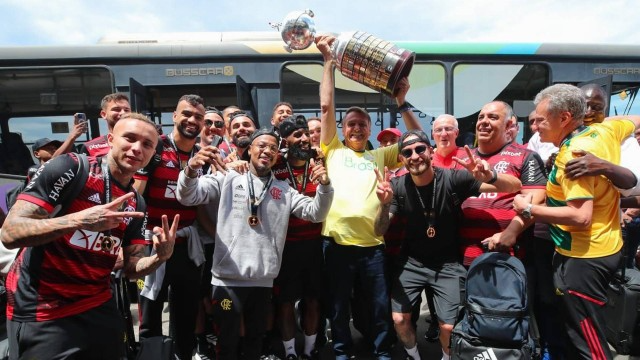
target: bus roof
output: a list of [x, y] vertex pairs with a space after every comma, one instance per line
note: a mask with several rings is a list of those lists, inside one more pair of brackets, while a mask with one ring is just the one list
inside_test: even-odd
[[[79, 59], [175, 58], [177, 57], [192, 58], [232, 56], [264, 56], [295, 57], [317, 56], [318, 52], [314, 45], [305, 50], [290, 53], [284, 48], [284, 44], [276, 30], [269, 32], [212, 32], [149, 34], [123, 34], [104, 36], [96, 45], [61, 45], [0, 47], [0, 60]], [[428, 55], [454, 55], [471, 56], [476, 55], [521, 56], [597, 57], [638, 58], [640, 53], [640, 45], [602, 44], [519, 43], [479, 43], [457, 42], [407, 41], [391, 41], [400, 47], [416, 52], [418, 58], [428, 58]]]

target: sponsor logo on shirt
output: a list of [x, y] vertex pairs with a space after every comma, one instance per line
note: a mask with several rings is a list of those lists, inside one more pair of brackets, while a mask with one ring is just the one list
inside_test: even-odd
[[97, 204], [101, 204], [102, 203], [100, 195], [98, 193], [94, 193], [94, 194], [90, 196], [87, 198], [88, 200], [93, 202]]
[[167, 161], [165, 166], [168, 168], [174, 168], [176, 167], [174, 163], [170, 160], [168, 161]]
[[[69, 241], [71, 246], [87, 250], [92, 251], [103, 253], [107, 253], [108, 252], [103, 251], [101, 245], [103, 239], [105, 235], [100, 232], [95, 232], [87, 230], [79, 229], [74, 232]], [[121, 245], [122, 241], [117, 236], [109, 235], [114, 242], [113, 246], [108, 253], [113, 255], [116, 255]]]
[[60, 195], [60, 193], [68, 182], [72, 181], [75, 176], [73, 169], [69, 169], [60, 177], [54, 182], [53, 187], [49, 194], [49, 198], [53, 201], [57, 201]]

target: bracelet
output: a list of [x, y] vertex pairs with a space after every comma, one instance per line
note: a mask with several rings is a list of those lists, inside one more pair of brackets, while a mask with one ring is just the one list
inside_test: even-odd
[[405, 102], [404, 103], [398, 106], [398, 112], [403, 113], [412, 109], [412, 107], [409, 103]]
[[496, 182], [498, 178], [498, 175], [496, 170], [494, 169], [492, 169], [493, 174], [491, 179], [485, 183], [490, 184], [492, 184]]

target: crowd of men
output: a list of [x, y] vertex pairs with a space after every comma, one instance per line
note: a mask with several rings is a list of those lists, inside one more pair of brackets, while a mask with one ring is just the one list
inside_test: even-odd
[[[450, 358], [449, 341], [458, 313], [467, 268], [483, 251], [504, 251], [520, 258], [527, 268], [543, 349], [549, 358], [610, 359], [601, 312], [606, 299], [605, 287], [620, 261], [624, 227], [639, 217], [636, 209], [626, 209], [621, 219], [620, 197], [636, 196], [640, 174], [637, 163], [639, 115], [605, 119], [606, 95], [598, 86], [552, 85], [537, 94], [528, 122], [535, 135], [526, 146], [516, 143], [517, 119], [510, 105], [498, 99], [483, 105], [476, 120], [476, 148], [457, 147], [458, 121], [447, 113], [436, 118], [427, 135], [405, 98], [410, 89], [408, 79], [401, 79], [394, 99], [408, 131], [389, 128], [379, 134], [380, 148], [370, 149], [371, 117], [365, 109], [353, 105], [345, 111], [339, 138], [334, 95], [334, 63], [331, 56], [332, 36], [317, 36], [316, 45], [325, 59], [320, 89], [320, 118], [304, 118], [287, 102], [276, 103], [269, 127], [260, 128], [250, 113], [233, 106], [220, 110], [207, 106], [199, 95], [183, 95], [176, 104], [172, 131], [163, 136], [146, 116], [131, 112], [127, 95], [111, 94], [103, 99], [101, 117], [107, 121], [108, 134], [85, 143], [77, 153], [68, 150], [87, 125], [78, 124], [65, 143], [43, 140], [34, 145], [34, 155], [43, 161], [6, 217], [0, 239], [7, 248], [20, 249], [6, 278], [9, 355], [12, 359], [43, 358], [123, 358], [123, 324], [112, 289], [112, 271], [122, 270], [126, 277], [139, 280], [140, 339], [162, 336], [162, 313], [168, 300], [169, 326], [177, 359], [256, 359], [273, 356], [270, 336], [278, 334], [286, 360], [317, 358], [328, 318], [334, 357], [341, 360], [355, 357], [349, 321], [353, 319], [377, 359], [390, 359], [392, 348], [398, 340], [410, 359], [419, 360], [415, 314], [425, 288], [443, 359]], [[625, 233], [631, 260], [638, 246], [637, 231]], [[296, 307], [300, 308], [303, 344], [296, 344]], [[216, 335], [215, 348], [206, 334]]]

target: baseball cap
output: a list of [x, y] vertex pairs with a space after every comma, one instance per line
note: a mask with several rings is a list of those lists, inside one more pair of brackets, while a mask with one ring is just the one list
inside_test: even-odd
[[258, 128], [258, 125], [253, 117], [250, 113], [243, 110], [233, 111], [229, 116], [229, 122], [230, 126], [236, 118], [242, 117], [246, 117], [253, 123], [254, 127]]
[[[264, 135], [268, 135], [273, 136], [276, 140], [276, 144], [280, 144], [280, 138], [272, 129], [266, 128], [261, 128], [253, 133], [250, 137], [250, 141], [249, 145], [251, 145], [256, 138], [261, 136]], [[241, 160], [249, 161], [249, 154], [248, 149], [244, 151]]]
[[399, 129], [395, 128], [389, 128], [382, 130], [377, 136], [377, 140], [380, 141], [383, 136], [387, 134], [392, 134], [398, 137], [399, 137], [403, 134], [402, 133]]
[[47, 145], [52, 144], [53, 144], [58, 147], [62, 145], [62, 142], [57, 140], [52, 140], [48, 138], [41, 138], [37, 140], [36, 140], [33, 145], [32, 147], [33, 151], [34, 151], [38, 150]]
[[[400, 151], [406, 146], [410, 145], [417, 142], [421, 142], [427, 144], [425, 145], [431, 146], [429, 138], [424, 131], [420, 130], [410, 130], [402, 134], [398, 143], [398, 147]], [[406, 139], [413, 136], [418, 138], [407, 141]]]
[[304, 115], [298, 114], [294, 114], [281, 121], [281, 122], [278, 126], [278, 132], [283, 138], [288, 136], [298, 129], [308, 129], [307, 121]]

